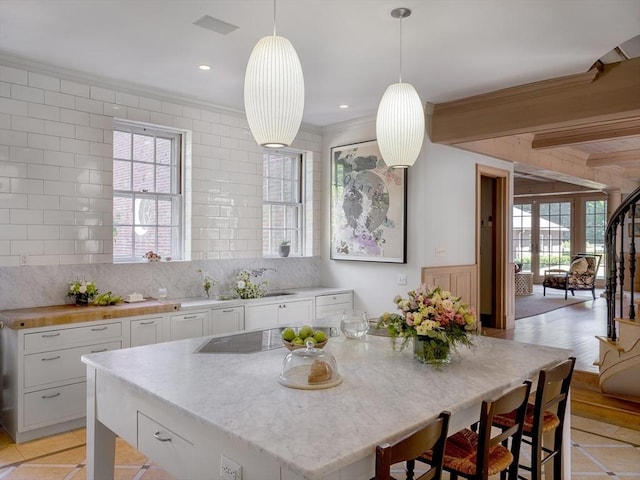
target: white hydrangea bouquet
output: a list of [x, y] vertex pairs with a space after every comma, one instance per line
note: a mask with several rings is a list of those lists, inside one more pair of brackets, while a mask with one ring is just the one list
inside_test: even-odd
[[242, 299], [247, 299], [260, 298], [267, 293], [268, 282], [265, 280], [260, 282], [252, 281], [251, 278], [253, 276], [251, 271], [246, 270], [241, 270], [238, 275], [234, 289], [237, 296]]
[[88, 305], [89, 300], [96, 296], [98, 294], [98, 290], [96, 285], [93, 281], [88, 282], [84, 280], [82, 281], [77, 280], [69, 283], [69, 289], [67, 295], [75, 298], [75, 303], [78, 305]]

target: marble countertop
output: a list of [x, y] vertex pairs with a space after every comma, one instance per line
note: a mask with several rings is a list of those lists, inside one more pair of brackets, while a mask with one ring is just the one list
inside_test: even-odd
[[343, 383], [333, 388], [322, 390], [296, 390], [280, 385], [277, 381], [283, 360], [288, 351], [283, 348], [250, 354], [205, 354], [195, 353], [210, 337], [172, 342], [83, 356], [83, 361], [120, 379], [132, 388], [153, 396], [206, 424], [246, 443], [250, 447], [271, 456], [304, 478], [313, 479], [322, 478], [372, 454], [377, 444], [397, 439], [447, 409], [455, 414], [532, 377], [542, 368], [559, 363], [570, 355], [571, 351], [478, 336], [472, 349], [461, 348], [449, 364], [437, 369], [418, 363], [409, 348], [401, 352], [393, 351], [390, 339], [368, 335], [364, 340], [350, 340], [343, 337], [332, 337], [324, 349], [335, 356]]

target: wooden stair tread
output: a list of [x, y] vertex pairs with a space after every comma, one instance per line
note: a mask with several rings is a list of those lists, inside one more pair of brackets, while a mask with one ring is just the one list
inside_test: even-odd
[[624, 318], [620, 317], [622, 318], [614, 318], [614, 322], [615, 321], [629, 325], [636, 326], [640, 327], [640, 321], [637, 320], [639, 319], [634, 319]]
[[640, 431], [640, 403], [624, 400], [618, 397], [613, 397], [591, 389], [591, 387], [584, 388], [576, 387], [572, 381], [571, 394], [571, 413], [574, 415], [592, 419], [616, 425], [638, 431]]
[[608, 337], [600, 336], [596, 336], [597, 339], [602, 342], [608, 344], [611, 348], [616, 350], [619, 352], [624, 352], [624, 348], [619, 345], [618, 341], [614, 341], [607, 338]]

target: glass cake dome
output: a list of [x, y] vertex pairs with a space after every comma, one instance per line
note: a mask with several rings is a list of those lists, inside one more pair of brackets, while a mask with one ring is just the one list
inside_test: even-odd
[[294, 350], [287, 354], [283, 362], [280, 375], [278, 381], [283, 385], [291, 388], [304, 389], [324, 389], [339, 385], [343, 381], [338, 372], [336, 360], [330, 353], [314, 347], [313, 341], [308, 341], [305, 348]]

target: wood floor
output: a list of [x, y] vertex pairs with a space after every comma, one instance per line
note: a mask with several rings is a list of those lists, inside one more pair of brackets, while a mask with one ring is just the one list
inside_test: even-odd
[[[527, 343], [570, 349], [576, 358], [575, 370], [585, 372], [598, 373], [598, 367], [592, 364], [598, 358], [599, 346], [596, 336], [601, 335], [606, 336], [606, 300], [596, 295], [596, 299], [571, 305], [546, 313], [516, 320], [514, 330], [500, 330], [488, 328], [483, 328], [483, 333], [488, 336], [510, 339]], [[590, 295], [589, 291], [575, 294]]]

